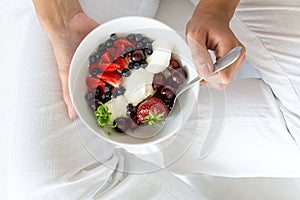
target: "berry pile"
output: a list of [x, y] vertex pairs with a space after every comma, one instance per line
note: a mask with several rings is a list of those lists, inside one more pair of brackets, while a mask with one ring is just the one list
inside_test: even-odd
[[[111, 34], [108, 40], [100, 44], [89, 58], [89, 76], [86, 80], [88, 91], [85, 97], [89, 105], [97, 117], [99, 123], [99, 116], [96, 112], [103, 109], [107, 110], [107, 107], [99, 108], [101, 106], [105, 106], [105, 103], [122, 95], [127, 91], [121, 84], [123, 79], [131, 78], [132, 70], [146, 69], [148, 65], [147, 61], [147, 57], [151, 56], [154, 50], [152, 46], [152, 41], [148, 38], [140, 34], [130, 34], [126, 36], [122, 36], [115, 34]], [[170, 62], [165, 71], [153, 75], [152, 86], [154, 93], [135, 106], [129, 103], [126, 107], [126, 112], [125, 116], [113, 119], [114, 129], [119, 132], [125, 132], [129, 129], [134, 130], [140, 126], [145, 124], [155, 126], [155, 124], [161, 123], [167, 116], [172, 107], [177, 88], [184, 83], [187, 78], [187, 74], [178, 61], [171, 58]]]

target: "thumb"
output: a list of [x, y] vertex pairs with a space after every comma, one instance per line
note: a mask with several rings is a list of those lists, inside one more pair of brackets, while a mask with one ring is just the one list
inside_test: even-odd
[[68, 115], [70, 119], [75, 119], [77, 117], [77, 113], [76, 113], [71, 100], [69, 92], [68, 80], [69, 70], [65, 70], [61, 71], [61, 69], [59, 73], [62, 86], [63, 99], [67, 107]]
[[213, 68], [213, 63], [210, 55], [208, 51], [205, 46], [203, 47], [200, 43], [193, 39], [188, 37], [187, 40], [188, 44], [190, 48], [193, 61], [194, 64], [196, 69], [199, 76], [204, 79], [208, 79], [212, 74]]

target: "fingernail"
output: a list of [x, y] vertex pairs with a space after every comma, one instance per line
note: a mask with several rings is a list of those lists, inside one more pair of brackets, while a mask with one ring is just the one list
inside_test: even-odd
[[204, 64], [197, 66], [196, 69], [200, 77], [202, 77], [204, 79], [212, 75], [211, 74], [211, 73], [207, 64]]

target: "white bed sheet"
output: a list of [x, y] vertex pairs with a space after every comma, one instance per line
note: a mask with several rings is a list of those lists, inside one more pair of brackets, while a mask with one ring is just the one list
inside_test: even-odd
[[[27, 29], [32, 15], [31, 5], [28, 5], [27, 1], [2, 1], [0, 4], [2, 11], [0, 14], [0, 24], [2, 28], [0, 40], [2, 45], [0, 51], [1, 58], [0, 89], [3, 95], [1, 99], [0, 110], [2, 114], [0, 117], [0, 156], [1, 160], [0, 165], [0, 176], [1, 174], [0, 185], [1, 199], [6, 199], [6, 164], [8, 152], [7, 148], [9, 144], [8, 139], [17, 123], [13, 121], [14, 115], [17, 114], [13, 104], [17, 102], [16, 96], [18, 80], [16, 74], [18, 74], [18, 66], [22, 58], [23, 46]], [[199, 171], [200, 174], [209, 172], [212, 168], [215, 171], [208, 174], [219, 176], [201, 175], [186, 179], [187, 182], [192, 183], [199, 186], [205, 195], [211, 199], [251, 199], [265, 199], [270, 196], [273, 199], [282, 199], [283, 196], [286, 199], [299, 199], [300, 197], [296, 191], [300, 184], [300, 180], [296, 179], [285, 179], [255, 178], [249, 179], [245, 178], [233, 179], [227, 177], [232, 177], [238, 171], [231, 171], [226, 162], [226, 157], [222, 160], [215, 160], [217, 155], [217, 159], [231, 143], [226, 143], [226, 141], [235, 140], [236, 147], [240, 146], [242, 148], [245, 142], [250, 145], [262, 139], [254, 137], [248, 138], [253, 140], [248, 141], [243, 141], [243, 137], [234, 137], [221, 143], [211, 155], [211, 159], [206, 160], [207, 166], [206, 170]], [[157, 18], [167, 22], [179, 31], [184, 31], [184, 22], [192, 12], [193, 6], [189, 1], [175, 0], [161, 0], [160, 7], [158, 11]], [[269, 132], [261, 131], [264, 133], [271, 133], [266, 137], [264, 137], [270, 148], [258, 145], [256, 147], [258, 153], [268, 149], [278, 150], [279, 144], [281, 155], [290, 155], [289, 162], [292, 162], [293, 158], [299, 155], [292, 141], [284, 135], [279, 134], [280, 137], [274, 137], [270, 134], [277, 129], [271, 128]], [[271, 152], [264, 152], [270, 154], [262, 154], [260, 159], [256, 158], [255, 163], [258, 171], [251, 171], [252, 177], [263, 176], [260, 166], [259, 160], [269, 155], [274, 155], [274, 160], [277, 157]], [[247, 69], [248, 71], [237, 77], [242, 78], [257, 77], [258, 75], [251, 65], [244, 65], [242, 69]], [[187, 15], [182, 14], [181, 21], [177, 21], [176, 26], [174, 20], [182, 6], [186, 7], [185, 11]], [[173, 168], [177, 174], [183, 173], [181, 165], [174, 165]], [[233, 154], [236, 149], [231, 149], [224, 153], [229, 157]], [[250, 171], [243, 175], [241, 171], [236, 177], [249, 176]], [[233, 158], [237, 164], [244, 165], [249, 163], [238, 162], [239, 158]], [[253, 72], [253, 76], [249, 76], [249, 70]], [[294, 167], [299, 164], [296, 158]], [[188, 162], [189, 157], [183, 157]], [[277, 121], [281, 121], [280, 115]], [[284, 131], [281, 125], [282, 134]], [[212, 164], [217, 167], [213, 168]], [[257, 85], [259, 81], [255, 81]], [[173, 14], [167, 12], [168, 11], [172, 12]], [[272, 177], [272, 174], [267, 175]], [[166, 12], [165, 8], [168, 7]]]

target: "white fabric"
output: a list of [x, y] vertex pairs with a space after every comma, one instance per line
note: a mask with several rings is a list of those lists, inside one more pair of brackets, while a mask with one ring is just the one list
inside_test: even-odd
[[[141, 161], [134, 156], [120, 149], [115, 149], [109, 144], [102, 141], [88, 132], [78, 118], [75, 125], [67, 119], [65, 107], [62, 100], [60, 86], [54, 60], [49, 42], [45, 34], [40, 27], [32, 8], [27, 2], [20, 1], [16, 4], [7, 2], [5, 12], [1, 12], [1, 24], [10, 24], [10, 28], [4, 31], [6, 38], [1, 37], [1, 43], [5, 46], [1, 50], [1, 56], [13, 50], [2, 62], [1, 66], [13, 66], [1, 69], [1, 92], [7, 94], [0, 105], [5, 115], [1, 115], [1, 143], [8, 144], [6, 135], [12, 135], [9, 181], [11, 199], [101, 199], [134, 199], [202, 199], [200, 192], [212, 198], [213, 188], [205, 188], [199, 173], [231, 177], [254, 177], [258, 176], [275, 177], [299, 177], [299, 151], [285, 124], [285, 119], [282, 115], [270, 88], [263, 80], [254, 79], [234, 81], [225, 92], [220, 94], [224, 99], [225, 119], [221, 137], [219, 143], [211, 154], [203, 160], [198, 160], [198, 154], [210, 124], [213, 109], [212, 98], [216, 93], [202, 87], [199, 99], [199, 113], [195, 112], [189, 123], [180, 131], [188, 135], [198, 133], [193, 144], [184, 155], [173, 164], [169, 164], [168, 169], [191, 185], [191, 188], [165, 171], [137, 175], [122, 173], [122, 170], [136, 171], [135, 167], [150, 169], [154, 164]], [[92, 16], [97, 17], [100, 22], [108, 20], [109, 16], [113, 17], [125, 15], [125, 13], [115, 12], [108, 12], [107, 7], [90, 7], [82, 1], [83, 8]], [[162, 15], [160, 6], [157, 17], [170, 24], [174, 23], [175, 17], [166, 18], [170, 10], [164, 10], [166, 15]], [[185, 141], [192, 137], [181, 137], [174, 141], [173, 145], [179, 148], [186, 145]], [[82, 145], [83, 141], [88, 144], [89, 148], [99, 150], [97, 158], [102, 160], [102, 164]], [[172, 156], [182, 154], [173, 147], [174, 151], [165, 152], [165, 160]], [[256, 58], [266, 66], [264, 60], [269, 61], [255, 54]], [[185, 15], [182, 13], [182, 19], [187, 19], [191, 13], [189, 9]], [[244, 19], [251, 15], [243, 16], [243, 8], [237, 12]], [[171, 1], [181, 5], [187, 5], [190, 10], [194, 8], [179, 1]], [[160, 160], [162, 156], [148, 159], [152, 161]], [[245, 32], [250, 34], [251, 43], [254, 37], [253, 32]], [[138, 14], [136, 9], [132, 9], [132, 15]], [[105, 11], [107, 18], [100, 18]], [[81, 132], [86, 133], [86, 138], [82, 138]], [[171, 12], [178, 13], [178, 7]], [[12, 14], [13, 18], [3, 18]], [[248, 50], [253, 47], [248, 42]], [[177, 20], [178, 23], [184, 23], [184, 20]], [[177, 25], [177, 27], [184, 28], [183, 24]], [[17, 85], [17, 98], [14, 90]], [[166, 1], [161, 0], [161, 4], [165, 5]], [[169, 9], [174, 5], [169, 3]], [[299, 59], [293, 61], [299, 64]], [[253, 58], [250, 52], [248, 57]], [[1, 1], [0, 8], [4, 6]], [[121, 170], [116, 172], [113, 168]], [[242, 2], [241, 6], [246, 5]]]

